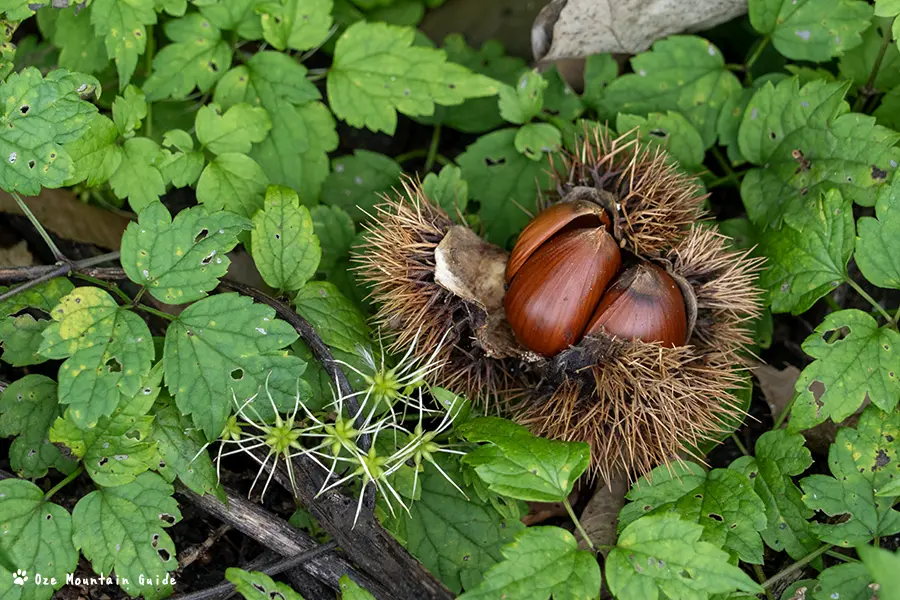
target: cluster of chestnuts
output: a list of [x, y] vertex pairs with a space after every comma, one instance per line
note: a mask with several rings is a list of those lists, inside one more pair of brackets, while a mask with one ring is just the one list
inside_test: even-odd
[[603, 126], [586, 131], [575, 152], [562, 154], [563, 165], [551, 165], [557, 188], [542, 211], [521, 231], [511, 253], [484, 240], [466, 226], [455, 223], [410, 179], [380, 207], [363, 245], [355, 250], [358, 276], [371, 287], [380, 326], [396, 335], [394, 349], [405, 351], [415, 341], [414, 352], [423, 357], [438, 355], [442, 360], [436, 383], [464, 394], [487, 411], [500, 412], [546, 437], [587, 442], [591, 446], [592, 472], [606, 480], [624, 473], [629, 479], [647, 473], [659, 464], [695, 454], [703, 442], [721, 439], [723, 428], [743, 411], [735, 392], [746, 383], [745, 348], [751, 341], [748, 324], [760, 311], [760, 291], [754, 283], [761, 262], [733, 249], [711, 222], [702, 223], [704, 194], [693, 177], [681, 171], [661, 148], [644, 146], [631, 135], [612, 140]]

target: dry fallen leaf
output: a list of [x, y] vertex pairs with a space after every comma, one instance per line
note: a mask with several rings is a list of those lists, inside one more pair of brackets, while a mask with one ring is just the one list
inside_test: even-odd
[[[627, 477], [619, 476], [609, 482], [609, 485], [600, 484], [586, 506], [580, 517], [581, 523], [594, 545], [611, 546], [616, 543], [617, 537], [618, 514], [625, 503], [625, 495], [629, 488]], [[587, 544], [579, 537], [579, 547], [587, 550]], [[600, 553], [606, 556], [609, 550], [600, 550]]]
[[10, 247], [0, 249], [0, 265], [7, 266], [30, 266], [34, 265], [33, 256], [29, 250], [25, 240], [23, 240]]
[[654, 41], [675, 33], [707, 29], [743, 14], [747, 12], [747, 0], [694, 0], [687, 2], [680, 0], [552, 0], [536, 18], [532, 30], [532, 51], [536, 61], [553, 61], [569, 58], [581, 58], [604, 52], [636, 54], [649, 48]]
[[778, 369], [769, 365], [760, 363], [752, 369], [773, 417], [777, 418], [786, 409], [794, 395], [794, 386], [801, 370], [791, 365], [783, 369]]

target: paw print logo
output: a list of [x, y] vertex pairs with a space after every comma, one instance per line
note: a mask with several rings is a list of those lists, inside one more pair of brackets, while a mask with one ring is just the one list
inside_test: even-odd
[[14, 578], [12, 582], [16, 585], [23, 586], [28, 580], [27, 571], [19, 569], [13, 575]]

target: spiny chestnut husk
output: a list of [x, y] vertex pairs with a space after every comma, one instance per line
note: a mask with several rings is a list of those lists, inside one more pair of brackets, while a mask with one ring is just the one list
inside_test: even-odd
[[[425, 358], [438, 349], [443, 362], [437, 382], [529, 427], [534, 433], [557, 439], [585, 441], [592, 447], [592, 472], [608, 481], [621, 472], [632, 480], [662, 463], [685, 458], [703, 441], [717, 439], [723, 427], [741, 412], [734, 392], [744, 381], [743, 348], [752, 341], [745, 324], [760, 312], [760, 292], [754, 283], [761, 262], [731, 249], [712, 223], [701, 223], [703, 197], [694, 179], [680, 172], [660, 149], [650, 149], [632, 138], [610, 139], [602, 128], [587, 132], [576, 151], [553, 169], [558, 187], [545, 211], [554, 218], [536, 219], [522, 232], [512, 255], [484, 241], [466, 227], [454, 224], [412, 181], [405, 181], [401, 190], [376, 209], [374, 223], [354, 258], [361, 278], [370, 284], [381, 326], [396, 333], [395, 349], [405, 349], [417, 338], [415, 353]], [[531, 322], [536, 319], [513, 294], [538, 299], [552, 332], [561, 323], [575, 323], [548, 343], [532, 342], [518, 321]], [[606, 268], [591, 266], [578, 278], [555, 253], [568, 244], [570, 256], [604, 257]], [[561, 310], [570, 291], [587, 308]], [[610, 249], [603, 236], [610, 237], [619, 259]]]

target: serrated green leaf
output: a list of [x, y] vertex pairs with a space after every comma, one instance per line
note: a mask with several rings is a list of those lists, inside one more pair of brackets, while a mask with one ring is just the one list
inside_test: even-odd
[[862, 43], [861, 33], [868, 27], [873, 11], [869, 3], [858, 0], [750, 0], [748, 10], [751, 24], [759, 33], [770, 36], [776, 49], [789, 59], [825, 62]]
[[892, 17], [900, 14], [900, 0], [876, 0], [874, 12], [875, 16], [882, 17]]
[[708, 473], [693, 462], [682, 465], [659, 466], [646, 477], [640, 478], [625, 497], [631, 501], [621, 510], [618, 527], [620, 531], [643, 515], [675, 512], [685, 520], [698, 523], [705, 529], [700, 539], [732, 553], [745, 563], [763, 564], [763, 544], [759, 533], [767, 527], [765, 505], [753, 489], [753, 484], [749, 478], [736, 470], [714, 469]]
[[653, 112], [673, 111], [681, 113], [699, 132], [707, 149], [715, 142], [717, 120], [722, 107], [729, 96], [740, 92], [740, 84], [734, 74], [725, 69], [725, 61], [718, 49], [706, 40], [693, 36], [673, 36], [655, 43], [650, 51], [635, 56], [631, 61], [634, 72], [614, 79], [607, 87], [598, 110], [602, 116], [610, 118], [620, 112], [643, 115]]
[[57, 580], [55, 585], [39, 586], [29, 585], [23, 589], [21, 598], [31, 600], [50, 600], [54, 590], [65, 585], [66, 574], [73, 572], [78, 562], [78, 553], [72, 543], [73, 519], [65, 508], [44, 500], [44, 491], [31, 482], [19, 479], [0, 480], [0, 531], [5, 532], [0, 538], [0, 549], [16, 567], [26, 572]]
[[[803, 350], [815, 360], [802, 371], [795, 385], [795, 392], [798, 396], [793, 405], [789, 429], [797, 431], [809, 428], [830, 418], [837, 423], [851, 416], [867, 398], [881, 409], [889, 412], [895, 407], [900, 396], [900, 384], [897, 367], [900, 354], [900, 334], [888, 328], [879, 328], [873, 318], [860, 310], [852, 309], [830, 313], [803, 343]], [[828, 332], [840, 330], [845, 327], [849, 332], [842, 338], [830, 343], [825, 337]]]
[[681, 114], [671, 111], [666, 114], [658, 113], [651, 113], [645, 118], [638, 116], [621, 113], [617, 116], [616, 129], [623, 134], [637, 127], [639, 137], [649, 145], [660, 145], [687, 170], [696, 170], [702, 165], [705, 154], [704, 142], [699, 133]]
[[65, 146], [74, 163], [73, 175], [64, 183], [71, 185], [84, 181], [87, 186], [94, 187], [106, 182], [117, 171], [123, 160], [126, 152], [116, 143], [119, 134], [114, 122], [105, 116], [98, 114], [93, 118], [85, 135]]
[[399, 184], [402, 167], [389, 157], [365, 150], [356, 150], [353, 155], [336, 158], [332, 163], [332, 171], [324, 182], [321, 199], [323, 203], [339, 207], [348, 212], [355, 221], [366, 220], [366, 212], [371, 213], [374, 206], [383, 201], [378, 194], [389, 192], [391, 188]]
[[855, 238], [852, 208], [849, 201], [843, 199], [839, 190], [830, 190], [820, 196], [818, 200], [802, 218], [787, 217], [782, 230], [770, 230], [763, 236], [762, 245], [768, 258], [766, 271], [761, 274], [760, 283], [767, 290], [772, 312], [791, 312], [796, 315], [806, 311], [820, 298], [830, 292], [847, 279], [847, 264], [852, 254]]
[[505, 597], [526, 600], [548, 600], [552, 597], [558, 600], [582, 598], [593, 598], [599, 595], [601, 579], [600, 569], [595, 557], [586, 551], [579, 550], [574, 536], [564, 529], [557, 527], [542, 526], [529, 528], [521, 532], [512, 543], [500, 549], [506, 559], [489, 568], [481, 584], [459, 596], [460, 600], [485, 600]]
[[260, 17], [254, 10], [258, 0], [214, 0], [210, 2], [196, 2], [201, 13], [205, 17], [212, 23], [221, 29], [231, 31], [236, 31], [240, 38], [247, 40], [260, 40], [263, 36]]
[[64, 473], [70, 473], [77, 465], [70, 459], [62, 456], [58, 448], [49, 442], [48, 432], [54, 420], [62, 414], [57, 398], [57, 384], [46, 376], [30, 374], [12, 383], [0, 395], [0, 437], [17, 436], [9, 450], [10, 467], [19, 476], [25, 478], [39, 478], [46, 475], [50, 466]]
[[227, 253], [237, 244], [237, 236], [241, 231], [251, 229], [251, 222], [229, 211], [212, 212], [205, 206], [196, 206], [180, 211], [173, 221], [167, 208], [161, 202], [154, 202], [141, 211], [138, 221], [130, 223], [123, 235], [121, 249], [121, 262], [127, 276], [134, 282], [147, 288], [156, 299], [169, 304], [182, 304], [200, 299], [217, 286], [219, 278], [225, 275], [230, 263]]
[[832, 83], [816, 80], [801, 87], [798, 76], [776, 82], [768, 82], [760, 86], [753, 94], [744, 111], [737, 138], [741, 154], [752, 163], [762, 165], [769, 161], [785, 137], [812, 122], [818, 125], [824, 124], [848, 109], [843, 100], [848, 88], [846, 82]]
[[527, 211], [536, 212], [537, 191], [548, 187], [550, 183], [547, 164], [542, 161], [532, 161], [517, 151], [514, 142], [518, 129], [508, 128], [482, 136], [457, 158], [463, 177], [468, 183], [472, 198], [481, 204], [479, 214], [484, 225], [486, 239], [503, 246], [528, 223], [531, 217]]
[[223, 112], [217, 104], [211, 103], [200, 108], [196, 117], [196, 135], [201, 144], [214, 154], [230, 153], [249, 153], [253, 143], [258, 143], [265, 139], [272, 125], [265, 108], [253, 107], [246, 103], [235, 104]]
[[232, 567], [225, 570], [226, 579], [235, 586], [235, 590], [247, 600], [267, 600], [275, 598], [282, 600], [303, 600], [303, 597], [286, 584], [272, 580], [269, 576], [264, 573], [256, 571], [250, 572], [237, 568]]
[[[0, 316], [5, 316], [17, 313], [28, 307], [36, 308], [46, 313], [50, 313], [63, 297], [72, 292], [75, 288], [69, 279], [62, 277], [57, 277], [23, 291], [0, 303]], [[0, 293], [10, 290], [5, 286], [0, 286]]]
[[146, 48], [147, 32], [146, 26], [158, 22], [153, 0], [94, 0], [92, 4], [91, 22], [97, 36], [103, 36], [108, 57], [115, 61], [119, 80], [119, 89], [123, 90], [129, 82], [136, 68], [138, 57], [144, 53]]
[[266, 194], [264, 210], [257, 212], [253, 219], [252, 244], [252, 256], [257, 267], [266, 283], [278, 290], [293, 291], [299, 290], [316, 272], [321, 256], [319, 241], [313, 231], [313, 222], [308, 209], [300, 205], [298, 195], [292, 190], [278, 186], [269, 186]]
[[789, 433], [780, 429], [764, 433], [757, 441], [755, 448], [755, 457], [742, 457], [733, 462], [729, 467], [745, 474], [754, 484], [754, 489], [766, 506], [767, 527], [762, 533], [763, 539], [769, 547], [776, 551], [785, 551], [796, 561], [818, 547], [819, 543], [810, 533], [808, 520], [813, 514], [802, 501], [801, 492], [790, 478], [804, 472], [813, 462], [802, 435]]
[[515, 148], [521, 153], [532, 160], [539, 161], [547, 154], [558, 150], [562, 141], [562, 134], [554, 125], [547, 123], [528, 123], [517, 131], [514, 141]]
[[164, 11], [171, 16], [180, 17], [184, 16], [187, 8], [187, 0], [155, 0], [156, 4], [156, 10], [159, 12]]
[[834, 444], [830, 445], [828, 461], [832, 476], [812, 475], [803, 479], [800, 484], [804, 492], [803, 500], [807, 506], [833, 517], [843, 515], [839, 522], [810, 524], [810, 531], [824, 542], [849, 547], [868, 542], [874, 537], [891, 535], [900, 532], [900, 513], [891, 508], [895, 498], [876, 497], [874, 493], [900, 473], [900, 414], [884, 413], [875, 406], [869, 406], [863, 413], [856, 428], [840, 428]]
[[891, 43], [891, 25], [892, 19], [876, 18], [862, 36], [862, 43], [858, 46], [842, 55], [838, 64], [840, 73], [844, 78], [852, 80], [856, 86], [864, 86], [869, 83], [869, 79], [877, 61], [881, 60], [872, 86], [875, 90], [883, 92], [900, 85], [900, 51], [896, 45]]
[[576, 94], [567, 81], [560, 73], [555, 64], [541, 74], [548, 83], [548, 87], [544, 92], [544, 112], [555, 116], [563, 122], [573, 121], [584, 112], [585, 107], [580, 97]]
[[101, 72], [108, 65], [109, 60], [102, 36], [96, 35], [91, 24], [93, 7], [89, 5], [79, 9], [74, 6], [66, 9], [46, 8], [38, 12], [38, 21], [40, 25], [43, 15], [54, 15], [54, 22], [50, 38], [54, 46], [60, 49], [58, 66], [78, 72], [90, 74]]
[[700, 525], [669, 516], [653, 516], [641, 517], [626, 528], [619, 537], [615, 548], [609, 553], [606, 563], [607, 582], [612, 593], [619, 600], [649, 600], [661, 597], [705, 600], [715, 593], [729, 593], [737, 590], [754, 593], [760, 593], [763, 589], [738, 567], [729, 563], [727, 553], [700, 539], [704, 531]]
[[227, 501], [224, 492], [219, 485], [215, 467], [212, 462], [208, 453], [204, 448], [205, 444], [201, 432], [193, 428], [189, 420], [172, 404], [166, 404], [155, 411], [152, 430], [150, 436], [156, 443], [164, 465], [157, 470], [170, 484], [176, 477], [190, 489], [199, 495], [214, 494], [223, 502]]
[[[274, 318], [274, 309], [251, 302], [249, 298], [232, 293], [212, 296], [196, 302], [181, 313], [169, 326], [166, 332], [163, 361], [167, 386], [182, 413], [192, 416], [193, 423], [202, 430], [208, 440], [216, 439], [220, 435], [228, 417], [235, 407], [232, 395], [242, 401], [259, 392], [269, 375], [268, 388], [277, 406], [283, 410], [293, 409], [298, 377], [302, 375], [305, 363], [281, 350], [299, 337], [292, 326]], [[264, 392], [261, 398], [253, 404], [261, 414], [272, 414]]]
[[[879, 586], [879, 600], [900, 600], [900, 557], [897, 553], [871, 546], [860, 546], [856, 549], [863, 564], [871, 577]], [[896, 9], [900, 12], [900, 6]]]
[[462, 177], [462, 170], [454, 165], [444, 165], [438, 174], [428, 173], [422, 183], [422, 189], [425, 195], [444, 210], [452, 219], [459, 221], [460, 215], [464, 215], [468, 203], [469, 193], [468, 183]]
[[523, 124], [527, 123], [541, 112], [543, 105], [543, 94], [549, 83], [535, 70], [529, 70], [522, 74], [515, 86], [504, 85], [499, 88], [498, 103], [500, 114], [506, 121], [515, 124]]
[[341, 600], [374, 600], [374, 597], [366, 590], [357, 584], [347, 575], [340, 576], [339, 582], [341, 594]]
[[462, 488], [467, 497], [460, 494], [430, 463], [426, 463], [418, 481], [422, 489], [420, 499], [411, 504], [409, 512], [398, 513], [397, 518], [388, 521], [387, 526], [403, 543], [408, 551], [455, 593], [477, 586], [488, 569], [503, 558], [500, 548], [513, 540], [517, 533], [525, 528], [519, 520], [506, 520], [485, 500], [479, 498], [472, 488], [464, 485], [457, 461], [438, 457], [438, 463], [448, 476]]
[[46, 320], [35, 320], [29, 313], [14, 317], [6, 318], [0, 318], [0, 343], [2, 343], [3, 352], [1, 358], [5, 362], [13, 366], [20, 367], [41, 364], [48, 359], [40, 355], [39, 350], [43, 332], [50, 323]]
[[588, 56], [585, 64], [583, 102], [596, 111], [602, 106], [602, 101], [607, 87], [618, 75], [618, 65], [610, 52]]
[[147, 206], [157, 201], [166, 191], [165, 182], [159, 168], [165, 158], [164, 154], [158, 144], [151, 139], [144, 137], [136, 137], [125, 141], [123, 145], [122, 159], [119, 166], [109, 179], [109, 183], [116, 196], [121, 199], [128, 199], [130, 205], [135, 212], [139, 212]]
[[269, 182], [265, 173], [258, 163], [245, 154], [235, 153], [225, 153], [219, 155], [204, 168], [198, 180], [196, 194], [198, 200], [212, 211], [227, 210], [249, 219], [259, 210], [263, 208], [265, 191]]
[[311, 208], [310, 212], [316, 236], [319, 240], [321, 249], [321, 257], [318, 268], [319, 271], [329, 273], [347, 260], [355, 235], [355, 230], [352, 218], [342, 209], [336, 206], [329, 206], [319, 205]]
[[308, 282], [298, 293], [294, 301], [298, 313], [311, 323], [326, 344], [347, 353], [356, 354], [359, 346], [370, 347], [370, 329], [363, 314], [340, 293], [334, 285], [328, 282]]
[[872, 114], [877, 120], [878, 124], [888, 128], [896, 129], [900, 128], [900, 85], [889, 91], [881, 98], [881, 102]]
[[206, 164], [206, 159], [203, 153], [198, 151], [178, 151], [174, 153], [164, 148], [164, 159], [159, 163], [158, 168], [165, 181], [169, 181], [176, 187], [184, 187], [192, 185], [197, 182]]
[[120, 134], [125, 137], [131, 137], [140, 126], [141, 122], [147, 115], [147, 104], [144, 93], [134, 85], [130, 85], [125, 88], [124, 92], [113, 101], [112, 108], [113, 120]]
[[122, 589], [132, 595], [142, 594], [147, 600], [164, 598], [172, 593], [171, 583], [156, 585], [156, 580], [163, 580], [168, 572], [178, 567], [174, 543], [164, 529], [180, 521], [181, 517], [177, 503], [172, 496], [174, 489], [157, 474], [147, 472], [142, 474], [132, 483], [115, 487], [101, 487], [80, 499], [73, 510], [72, 519], [74, 527], [73, 541], [91, 563], [95, 572], [109, 573], [114, 569]]
[[876, 202], [876, 218], [864, 216], [857, 221], [857, 237], [854, 258], [860, 270], [869, 282], [880, 287], [887, 288], [900, 289], [900, 249], [896, 248], [900, 235], [900, 178], [895, 178], [889, 187], [883, 187]]
[[232, 51], [228, 43], [221, 39], [221, 31], [207, 19], [198, 13], [191, 13], [182, 18], [167, 22], [165, 26], [166, 34], [173, 43], [164, 46], [153, 59], [153, 69], [143, 88], [150, 102], [166, 98], [183, 99], [196, 88], [203, 92], [209, 91], [231, 65]]
[[[516, 84], [518, 76], [528, 65], [520, 58], [506, 55], [503, 45], [498, 40], [487, 40], [477, 51], [467, 45], [464, 37], [459, 34], [451, 34], [444, 38], [443, 47], [449, 61], [491, 78], [499, 82], [512, 86]], [[442, 123], [454, 129], [467, 133], [483, 133], [502, 125], [505, 120], [500, 116], [497, 99], [490, 97], [469, 99], [457, 106], [435, 106], [434, 115], [427, 117], [417, 117], [418, 121], [431, 124]]]
[[397, 123], [397, 111], [410, 116], [433, 115], [435, 104], [456, 105], [467, 99], [495, 95], [498, 90], [496, 82], [487, 77], [473, 73], [462, 66], [446, 62], [446, 55], [441, 51], [412, 45], [415, 30], [381, 23], [357, 22], [350, 26], [337, 41], [334, 54], [334, 61], [327, 77], [327, 91], [330, 105], [335, 115], [353, 126], [393, 134]]
[[283, 51], [288, 48], [302, 51], [316, 48], [328, 38], [332, 25], [332, 0], [280, 0], [279, 2], [271, 1], [263, 2], [257, 5], [257, 12], [261, 13], [261, 20], [263, 35], [266, 41], [278, 50]]
[[[842, 600], [886, 600], [891, 597], [880, 594], [870, 587], [872, 580], [871, 576], [863, 565], [857, 562], [841, 564], [826, 569], [821, 572], [817, 580], [808, 580], [797, 582], [807, 589], [805, 597], [811, 600], [834, 600], [838, 598]], [[796, 587], [801, 587], [795, 584], [788, 588], [782, 598], [788, 600], [796, 593]], [[791, 594], [786, 593], [791, 590]]]
[[272, 184], [282, 185], [295, 190], [299, 195], [303, 204], [312, 205], [318, 201], [322, 184], [327, 176], [329, 162], [327, 153], [336, 149], [338, 145], [334, 119], [325, 104], [313, 101], [321, 98], [318, 90], [306, 79], [306, 69], [286, 55], [274, 52], [261, 52], [254, 55], [246, 64], [229, 71], [217, 86], [214, 98], [225, 109], [241, 101], [265, 108], [273, 125], [268, 136], [251, 150], [250, 156], [261, 166]]
[[81, 287], [64, 297], [51, 314], [54, 321], [44, 332], [40, 352], [49, 358], [66, 359], [59, 370], [59, 402], [69, 405], [73, 422], [80, 427], [90, 427], [102, 416], [111, 414], [119, 402], [120, 391], [129, 397], [139, 392], [142, 380], [149, 374], [154, 353], [151, 335], [146, 323], [137, 315], [119, 306], [107, 292], [95, 287]]
[[0, 119], [0, 166], [0, 187], [8, 191], [18, 191], [27, 195], [37, 195], [42, 187], [53, 188], [61, 187], [70, 178], [74, 171], [72, 158], [64, 146], [81, 138], [87, 131], [98, 109], [78, 96], [98, 87], [96, 80], [91, 77], [69, 72], [64, 69], [53, 70], [44, 78], [36, 68], [30, 67], [10, 75], [0, 86], [0, 97], [6, 98]]
[[496, 417], [482, 417], [466, 422], [457, 429], [457, 433], [471, 442], [489, 442], [489, 444], [468, 452], [462, 462], [474, 468], [476, 472], [492, 491], [502, 495], [527, 501], [550, 502], [560, 502], [566, 499], [571, 492], [575, 482], [589, 465], [590, 449], [586, 443], [556, 441], [533, 436], [527, 429], [508, 420]]

